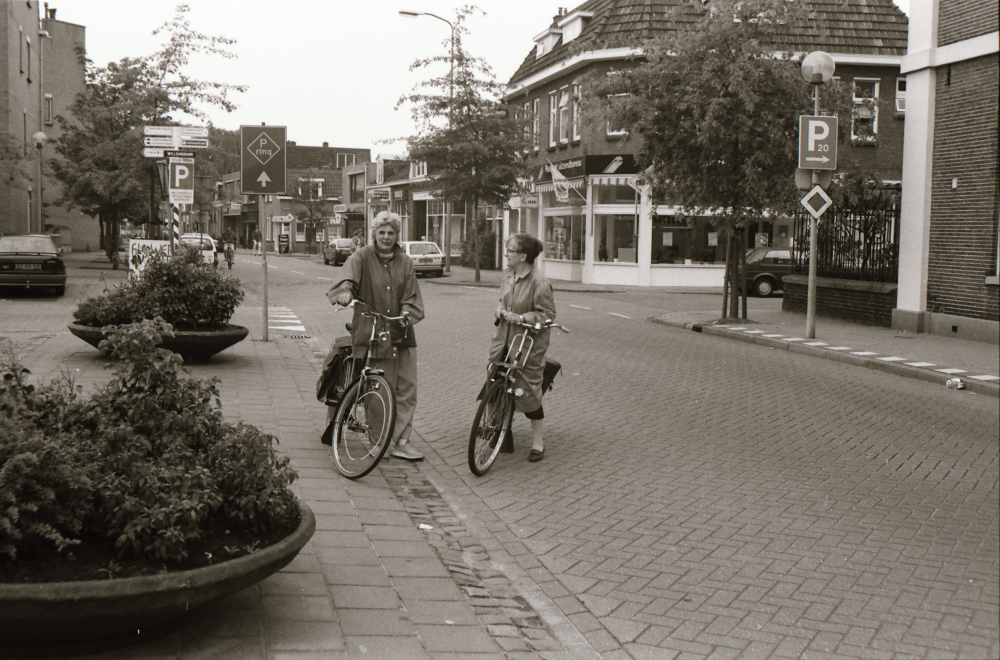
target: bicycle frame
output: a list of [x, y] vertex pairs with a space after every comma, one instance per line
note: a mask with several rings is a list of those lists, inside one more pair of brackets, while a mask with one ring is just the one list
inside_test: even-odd
[[[349, 386], [358, 380], [362, 380], [371, 374], [384, 376], [384, 370], [370, 366], [373, 350], [383, 341], [390, 340], [390, 333], [388, 329], [378, 330], [378, 323], [379, 319], [386, 321], [399, 321], [409, 318], [404, 315], [397, 317], [386, 316], [376, 311], [369, 305], [363, 301], [355, 299], [348, 305], [342, 308], [352, 307], [356, 304], [363, 305], [367, 310], [361, 309], [361, 315], [373, 319], [372, 327], [363, 364], [356, 379], [354, 375], [355, 361], [352, 361], [348, 368], [349, 369], [347, 381]], [[354, 406], [358, 405], [356, 400]]]

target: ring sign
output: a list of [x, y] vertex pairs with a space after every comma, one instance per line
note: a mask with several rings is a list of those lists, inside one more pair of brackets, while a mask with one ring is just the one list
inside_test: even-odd
[[241, 180], [240, 189], [241, 194], [285, 194], [286, 164], [286, 126], [265, 126], [245, 125], [240, 127]]
[[799, 145], [799, 168], [809, 170], [837, 170], [837, 152], [838, 122], [836, 117], [822, 116], [800, 116]]
[[194, 204], [194, 158], [169, 158], [169, 200], [171, 204]]

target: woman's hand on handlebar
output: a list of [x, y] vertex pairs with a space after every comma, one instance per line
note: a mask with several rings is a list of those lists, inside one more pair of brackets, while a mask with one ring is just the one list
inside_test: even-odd
[[350, 292], [345, 292], [340, 294], [336, 298], [334, 302], [344, 307], [349, 306], [353, 298]]

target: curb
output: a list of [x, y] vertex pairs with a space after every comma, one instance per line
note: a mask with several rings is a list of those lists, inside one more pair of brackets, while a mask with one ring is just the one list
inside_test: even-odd
[[[731, 331], [701, 322], [691, 322], [669, 321], [652, 316], [649, 320], [655, 323], [684, 329], [709, 335], [751, 343], [777, 350], [783, 350], [869, 369], [893, 375], [905, 377], [942, 385], [955, 376], [904, 364], [885, 362], [874, 358], [833, 351], [819, 347], [806, 346], [802, 344]], [[1000, 398], [1000, 384], [986, 382], [962, 378], [965, 390], [976, 393]]]

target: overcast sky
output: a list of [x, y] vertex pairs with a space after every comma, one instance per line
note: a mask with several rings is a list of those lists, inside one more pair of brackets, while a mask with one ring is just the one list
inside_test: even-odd
[[[216, 57], [193, 60], [188, 72], [195, 78], [248, 85], [248, 92], [234, 96], [239, 108], [231, 114], [210, 108], [213, 125], [233, 130], [244, 124], [287, 125], [287, 137], [301, 145], [371, 148], [373, 158], [379, 153], [403, 153], [403, 144], [379, 144], [385, 140], [408, 136], [415, 132], [408, 105], [394, 111], [398, 98], [427, 76], [426, 72], [409, 73], [409, 66], [416, 58], [448, 53], [442, 43], [449, 35], [449, 25], [430, 17], [408, 18], [398, 15], [398, 9], [430, 12], [453, 21], [455, 8], [465, 3], [449, 0], [190, 0], [189, 20], [194, 31], [236, 39], [234, 61]], [[154, 53], [163, 41], [150, 33], [172, 17], [176, 3], [159, 0], [47, 0], [60, 20], [85, 26], [88, 56], [97, 64]], [[463, 42], [468, 53], [488, 60], [498, 80], [506, 83], [534, 45], [532, 38], [547, 27], [560, 6], [572, 8], [580, 3], [563, 0], [480, 0], [475, 3], [487, 13], [466, 20], [470, 33]], [[909, 0], [896, 0], [907, 12]], [[447, 72], [446, 63], [435, 74]]]

